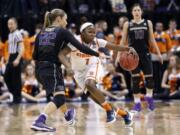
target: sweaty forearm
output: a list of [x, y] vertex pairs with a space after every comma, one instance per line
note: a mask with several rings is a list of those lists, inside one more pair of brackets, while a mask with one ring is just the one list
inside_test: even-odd
[[98, 53], [86, 46], [81, 44], [74, 38], [75, 39], [71, 38], [71, 40], [70, 40], [72, 45], [74, 46], [82, 52], [90, 55], [97, 56], [98, 58], [99, 54]]
[[109, 43], [106, 45], [106, 49], [107, 48], [111, 50], [118, 51], [129, 51], [129, 48], [125, 46], [121, 46], [117, 45], [119, 46], [115, 45]]

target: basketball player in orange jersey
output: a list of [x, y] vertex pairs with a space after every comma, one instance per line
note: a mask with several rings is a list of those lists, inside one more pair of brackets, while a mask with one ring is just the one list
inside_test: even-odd
[[[133, 19], [130, 21], [125, 23], [123, 27], [123, 34], [122, 39], [120, 43], [121, 46], [125, 44], [128, 38], [128, 42], [129, 46], [134, 48], [138, 54], [140, 59], [138, 67], [136, 69], [132, 71], [133, 91], [134, 98], [135, 104], [133, 108], [133, 110], [137, 112], [141, 111], [140, 94], [139, 83], [141, 78], [140, 77], [140, 73], [142, 70], [145, 76], [146, 86], [146, 88], [147, 93], [145, 97], [145, 98], [148, 103], [148, 107], [150, 110], [154, 110], [154, 104], [152, 96], [153, 94], [153, 87], [152, 68], [152, 63], [150, 58], [150, 54], [148, 48], [150, 44], [151, 44], [154, 49], [155, 47], [156, 53], [157, 51], [159, 62], [163, 63], [162, 57], [158, 48], [155, 41], [153, 34], [153, 30], [152, 21], [148, 20], [142, 18], [142, 12], [143, 12], [141, 7], [139, 4], [135, 4], [132, 8], [132, 13]], [[119, 59], [118, 57], [117, 60]]]
[[[108, 123], [112, 123], [116, 120], [114, 108], [106, 101], [104, 96], [102, 92], [97, 87], [98, 84], [101, 80], [103, 76], [103, 68], [101, 62], [102, 61], [98, 58], [92, 57], [83, 53], [82, 53], [75, 48], [71, 45], [68, 46], [70, 47], [66, 47], [61, 53], [60, 51], [59, 57], [61, 61], [66, 67], [67, 69], [72, 67], [73, 72], [74, 70], [74, 75], [75, 79], [81, 88], [88, 91], [90, 95], [91, 98], [103, 108], [106, 110], [107, 114], [107, 118], [106, 122]], [[132, 48], [128, 47], [121, 47], [108, 42], [105, 40], [96, 38], [95, 28], [93, 24], [89, 22], [87, 22], [82, 25], [80, 29], [81, 35], [77, 36], [76, 39], [80, 41], [82, 43], [94, 50], [98, 51], [99, 47], [105, 47], [108, 49], [112, 50], [125, 51], [129, 51], [129, 52], [134, 54], [135, 56], [136, 52]], [[124, 120], [126, 125], [132, 125], [132, 114], [122, 109], [118, 109], [116, 113], [123, 117]], [[65, 57], [65, 55], [71, 52], [71, 66], [67, 61]]]

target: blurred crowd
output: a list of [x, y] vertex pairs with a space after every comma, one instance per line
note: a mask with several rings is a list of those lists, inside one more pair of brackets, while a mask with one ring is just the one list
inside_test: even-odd
[[38, 16], [43, 14], [45, 10], [50, 10], [56, 8], [60, 8], [64, 10], [68, 13], [88, 13], [90, 12], [94, 14], [96, 13], [113, 12], [117, 12], [115, 13], [122, 12], [127, 12], [131, 7], [134, 3], [140, 3], [145, 11], [150, 11], [163, 12], [173, 10], [179, 10], [179, 6], [180, 2], [177, 0], [126, 0], [98, 0], [100, 1], [94, 0], [1, 0], [0, 11], [2, 17], [14, 16], [18, 17], [23, 16], [30, 14], [35, 18], [38, 18]]
[[[180, 30], [178, 30], [179, 25], [176, 19], [165, 20], [168, 22], [168, 28], [164, 27], [164, 23], [161, 21], [154, 22], [154, 36], [164, 60], [163, 66], [159, 63], [158, 58], [154, 50], [150, 47], [153, 66], [153, 74], [155, 83], [154, 86], [154, 98], [159, 99], [180, 99]], [[27, 15], [32, 15], [32, 17], [43, 21], [43, 18], [39, 18], [46, 11], [53, 8], [62, 8], [69, 13], [74, 14], [90, 12], [93, 14], [99, 13], [112, 12], [120, 13], [129, 11], [130, 7], [133, 3], [131, 0], [102, 0], [98, 1], [92, 0], [24, 0], [0, 0], [0, 12], [1, 18], [8, 18], [12, 16], [26, 18]], [[35, 77], [35, 63], [32, 59], [32, 55], [36, 36], [44, 26], [40, 23], [31, 22], [35, 25], [32, 35], [26, 27], [21, 26], [20, 31], [22, 35], [25, 49], [23, 56], [22, 77], [22, 102], [45, 102], [51, 100], [47, 97], [45, 92]], [[105, 54], [110, 56], [110, 58], [104, 59], [103, 62], [105, 69], [105, 73], [102, 82], [99, 86], [104, 94], [107, 95], [107, 99], [111, 100], [132, 99], [131, 84], [131, 77], [130, 73], [122, 69], [119, 64], [115, 64], [115, 52], [108, 51], [104, 48], [100, 48]], [[119, 17], [111, 27], [106, 19], [100, 19], [94, 22], [96, 30], [96, 37], [105, 39], [117, 45], [119, 45], [121, 39], [123, 24], [130, 19], [127, 14], [126, 16], [119, 15]], [[0, 41], [0, 102], [13, 102], [13, 96], [8, 90], [3, 77], [8, 57], [8, 40]], [[143, 6], [145, 12], [151, 11], [162, 12], [173, 10], [179, 10], [179, 0], [135, 0], [135, 2], [140, 2]], [[84, 94], [75, 81], [72, 74], [67, 72], [64, 68], [63, 72], [64, 74], [64, 80], [66, 87], [66, 96], [68, 101], [88, 101], [88, 94]], [[78, 23], [71, 21], [68, 26], [69, 31], [75, 35], [79, 34], [79, 26], [86, 21], [93, 21], [83, 15]], [[141, 81], [139, 82], [139, 86], [142, 90], [142, 98], [145, 91], [146, 82], [144, 80], [143, 72], [141, 73]], [[109, 26], [113, 29], [109, 31]], [[2, 30], [0, 37], [3, 36]]]

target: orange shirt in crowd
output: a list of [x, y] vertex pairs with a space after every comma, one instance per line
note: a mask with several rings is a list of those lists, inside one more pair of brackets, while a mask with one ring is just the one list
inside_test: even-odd
[[170, 30], [166, 30], [168, 31], [166, 32], [169, 36], [171, 40], [171, 46], [173, 47], [179, 44], [178, 38], [180, 38], [180, 30], [176, 30], [176, 28], [172, 33]]
[[23, 58], [26, 60], [31, 60], [32, 58], [32, 56], [34, 45], [33, 45], [35, 40], [35, 36], [31, 36], [33, 37], [28, 38], [30, 37], [27, 37], [23, 39], [24, 45], [24, 51]]
[[[166, 53], [170, 50], [172, 45], [171, 46], [171, 41], [169, 35], [165, 32], [161, 32], [160, 34], [156, 32], [155, 31], [154, 35], [157, 45], [161, 53]], [[151, 52], [153, 53], [157, 53], [156, 52], [154, 48], [151, 48]]]
[[3, 55], [6, 61], [7, 61], [9, 56], [8, 49], [8, 40], [6, 40], [4, 44], [4, 46], [3, 50], [4, 48], [3, 52], [4, 54]]
[[0, 57], [4, 57], [4, 52], [5, 44], [4, 43], [0, 41]]

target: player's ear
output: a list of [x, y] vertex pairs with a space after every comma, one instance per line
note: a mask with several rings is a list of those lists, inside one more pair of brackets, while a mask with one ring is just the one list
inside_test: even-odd
[[62, 20], [62, 19], [59, 15], [56, 19], [58, 22], [59, 24]]

